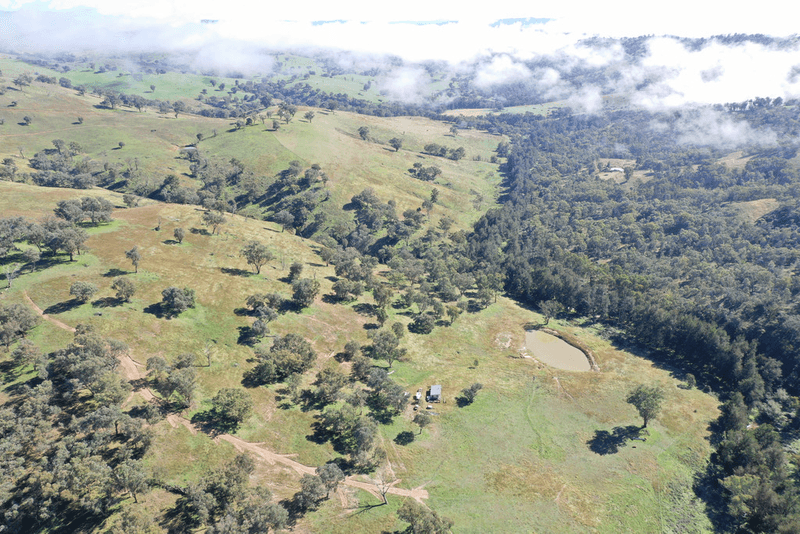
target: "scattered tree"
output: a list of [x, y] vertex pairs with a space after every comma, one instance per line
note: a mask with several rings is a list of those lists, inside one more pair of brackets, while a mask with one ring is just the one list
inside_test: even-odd
[[449, 323], [452, 325], [457, 318], [462, 314], [463, 310], [458, 306], [447, 306], [446, 313], [449, 319]]
[[316, 468], [316, 474], [320, 479], [326, 491], [326, 498], [328, 497], [331, 491], [336, 491], [338, 484], [345, 480], [345, 476], [341, 469], [334, 463], [330, 462]]
[[113, 212], [114, 204], [102, 197], [83, 197], [80, 201], [80, 208], [85, 216], [89, 218], [94, 226], [97, 226], [101, 222], [106, 223], [112, 221], [111, 214]]
[[315, 113], [312, 111], [307, 111], [304, 115], [304, 117], [310, 124], [315, 116]]
[[373, 342], [371, 350], [371, 354], [373, 358], [386, 360], [389, 368], [393, 366], [393, 362], [405, 356], [406, 350], [399, 348], [399, 341], [396, 335], [391, 330], [379, 330], [373, 337]]
[[357, 341], [351, 340], [346, 343], [344, 347], [344, 351], [343, 352], [346, 360], [349, 361], [353, 359], [361, 350], [361, 345]]
[[24, 337], [27, 332], [37, 325], [40, 319], [32, 310], [21, 304], [12, 304], [8, 306], [4, 306], [0, 303], [0, 341], [7, 349], [18, 337]]
[[94, 284], [82, 281], [76, 281], [71, 285], [69, 294], [84, 303], [90, 300], [98, 291], [98, 287]]
[[208, 210], [203, 213], [202, 217], [202, 221], [204, 225], [211, 227], [212, 231], [211, 234], [213, 235], [217, 233], [219, 227], [225, 223], [226, 219], [224, 215], [221, 211], [212, 210]]
[[11, 289], [13, 280], [16, 278], [22, 266], [21, 264], [9, 264], [4, 267], [4, 271], [7, 283], [7, 287]]
[[161, 306], [166, 312], [172, 315], [177, 315], [189, 308], [193, 308], [195, 304], [195, 293], [193, 289], [187, 288], [182, 289], [172, 286], [162, 290], [162, 299]]
[[319, 476], [307, 474], [304, 474], [300, 480], [301, 486], [301, 490], [295, 496], [295, 501], [302, 510], [315, 510], [319, 504], [326, 496], [326, 487]]
[[410, 532], [414, 534], [449, 534], [453, 525], [452, 520], [438, 515], [436, 512], [419, 503], [413, 499], [406, 499], [397, 511], [398, 518], [406, 522], [410, 523]]
[[426, 313], [418, 313], [408, 327], [410, 331], [419, 334], [430, 334], [435, 326], [435, 322], [432, 316]]
[[626, 401], [635, 406], [639, 414], [643, 419], [643, 424], [642, 428], [646, 428], [650, 420], [656, 418], [660, 411], [664, 400], [664, 394], [662, 389], [658, 386], [651, 386], [639, 385], [629, 393]]
[[36, 263], [41, 259], [41, 254], [38, 249], [34, 248], [27, 248], [23, 253], [23, 257], [26, 262], [30, 265], [31, 272], [35, 271], [36, 267]]
[[303, 271], [304, 265], [299, 262], [294, 262], [290, 265], [289, 272], [289, 278], [291, 281], [298, 280]]
[[328, 404], [336, 401], [343, 387], [348, 384], [348, 379], [344, 372], [342, 372], [339, 365], [334, 363], [330, 363], [323, 368], [318, 374], [315, 383], [317, 386], [317, 398], [322, 403]]
[[358, 133], [362, 140], [367, 140], [369, 137], [370, 130], [367, 126], [363, 126], [358, 129]]
[[234, 429], [246, 419], [250, 416], [253, 406], [253, 402], [249, 393], [242, 389], [238, 388], [223, 388], [212, 398], [212, 412], [215, 419], [221, 424], [226, 427]]
[[131, 261], [135, 269], [135, 273], [138, 273], [138, 266], [141, 260], [141, 254], [138, 248], [138, 246], [134, 246], [132, 249], [125, 252], [126, 257]]
[[414, 416], [413, 423], [419, 425], [419, 434], [421, 434], [422, 430], [431, 422], [431, 418], [428, 414], [424, 413], [419, 413]]
[[115, 467], [113, 472], [115, 481], [119, 489], [129, 493], [133, 498], [135, 503], [138, 503], [137, 494], [142, 494], [149, 491], [148, 477], [142, 461], [134, 459], [126, 459]]
[[281, 210], [274, 215], [273, 218], [274, 221], [281, 225], [282, 229], [282, 233], [285, 229], [293, 224], [295, 220], [294, 216], [287, 210]]
[[403, 142], [401, 138], [393, 137], [395, 138], [391, 138], [388, 142], [391, 147], [395, 149], [396, 153], [403, 146]]
[[18, 76], [14, 78], [12, 83], [17, 86], [21, 91], [23, 87], [29, 86], [33, 81], [33, 77], [28, 73], [23, 73]]
[[564, 307], [557, 301], [553, 299], [545, 301], [539, 303], [539, 307], [542, 315], [544, 316], [545, 320], [544, 324], [547, 325], [552, 317], [554, 317], [563, 312]]
[[283, 100], [279, 105], [278, 116], [284, 120], [287, 125], [297, 112], [297, 107]]
[[273, 260], [274, 256], [268, 248], [263, 244], [253, 240], [244, 246], [240, 251], [240, 255], [244, 257], [249, 265], [254, 267], [256, 274], [260, 274], [260, 268], [264, 265]]
[[116, 298], [124, 302], [129, 302], [136, 290], [134, 283], [124, 276], [119, 278], [115, 279], [111, 286], [116, 292]]
[[317, 280], [305, 278], [296, 280], [292, 283], [293, 291], [293, 300], [296, 306], [303, 308], [310, 306], [319, 292], [320, 288], [320, 284]]
[[185, 231], [184, 229], [180, 227], [176, 227], [173, 232], [173, 235], [176, 241], [180, 244], [181, 244], [185, 236]]
[[475, 383], [461, 391], [461, 395], [458, 400], [459, 406], [465, 406], [473, 403], [478, 393], [483, 387], [482, 383]]
[[58, 201], [55, 209], [54, 210], [54, 214], [59, 218], [74, 224], [78, 224], [85, 220], [86, 215], [82, 208], [80, 199], [72, 199], [62, 200]]
[[123, 201], [126, 205], [126, 206], [130, 208], [138, 206], [139, 202], [139, 197], [136, 195], [127, 193], [123, 195]]

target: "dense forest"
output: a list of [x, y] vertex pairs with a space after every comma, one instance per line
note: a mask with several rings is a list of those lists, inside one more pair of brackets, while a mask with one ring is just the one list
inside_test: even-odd
[[[799, 528], [796, 480], [789, 462], [791, 453], [780, 446], [792, 440], [797, 424], [798, 335], [797, 282], [798, 227], [796, 217], [798, 174], [795, 161], [796, 109], [767, 101], [729, 106], [727, 113], [759, 130], [771, 129], [784, 143], [769, 148], [746, 146], [746, 164], [734, 168], [717, 161], [726, 152], [712, 145], [680, 144], [672, 126], [680, 119], [633, 112], [542, 120], [508, 117], [517, 133], [505, 166], [507, 190], [502, 208], [488, 212], [469, 237], [470, 258], [485, 270], [504, 272], [506, 292], [536, 307], [552, 298], [570, 312], [591, 317], [620, 329], [619, 338], [653, 349], [654, 357], [693, 375], [727, 400], [717, 431], [717, 453], [701, 491], [709, 491], [724, 502], [720, 528], [756, 532], [795, 532]], [[603, 181], [594, 176], [597, 158], [629, 158], [631, 170], [647, 170], [643, 180], [629, 170], [627, 182]], [[748, 219], [741, 210], [767, 198], [778, 207], [764, 216]], [[667, 127], [652, 128], [659, 121]]]

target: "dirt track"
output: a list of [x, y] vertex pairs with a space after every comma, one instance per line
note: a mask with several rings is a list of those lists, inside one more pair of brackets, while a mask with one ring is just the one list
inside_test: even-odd
[[[258, 458], [272, 465], [281, 464], [291, 468], [299, 474], [315, 474], [315, 468], [302, 464], [291, 459], [289, 455], [281, 455], [267, 449], [259, 444], [247, 442], [230, 434], [218, 434], [214, 437], [215, 441], [222, 440], [232, 444], [237, 450], [251, 452]], [[139, 368], [143, 366], [126, 354], [119, 357], [121, 369], [125, 378], [131, 381], [137, 381], [145, 376]], [[410, 490], [395, 487], [402, 479], [396, 479], [391, 483], [387, 493], [403, 497], [411, 497], [421, 503], [430, 495], [422, 486]], [[342, 484], [364, 490], [381, 499], [380, 493], [375, 483], [361, 481], [349, 475]], [[189, 420], [176, 414], [170, 414], [166, 419], [174, 429], [182, 425], [194, 434], [202, 431]], [[25, 291], [24, 296], [34, 309], [45, 319], [58, 327], [68, 331], [75, 332], [74, 328], [45, 314], [30, 298]], [[155, 397], [148, 388], [142, 388], [131, 393], [131, 397], [138, 392], [148, 403], [154, 401]]]
[[24, 296], [29, 303], [39, 315], [48, 321], [60, 328], [74, 333], [76, 329], [67, 325], [59, 320], [55, 319], [44, 313], [42, 309], [37, 306], [28, 295], [26, 291], [23, 291]]

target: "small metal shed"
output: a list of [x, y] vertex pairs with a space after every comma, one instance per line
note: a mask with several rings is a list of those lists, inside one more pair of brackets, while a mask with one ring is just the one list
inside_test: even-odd
[[442, 386], [440, 385], [433, 385], [430, 390], [429, 401], [433, 402], [437, 402], [441, 400]]

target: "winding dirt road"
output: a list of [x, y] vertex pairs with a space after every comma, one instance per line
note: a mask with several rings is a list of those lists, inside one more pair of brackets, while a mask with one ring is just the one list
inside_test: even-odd
[[28, 302], [39, 315], [46, 320], [50, 322], [56, 326], [60, 328], [74, 333], [76, 329], [67, 325], [59, 320], [55, 319], [44, 313], [44, 311], [35, 304], [32, 300], [27, 293], [27, 291], [23, 291], [23, 295]]
[[[315, 468], [300, 463], [289, 458], [293, 455], [282, 455], [269, 450], [260, 444], [247, 442], [235, 436], [228, 434], [216, 434], [213, 439], [216, 443], [220, 440], [230, 443], [239, 451], [249, 451], [257, 457], [271, 465], [281, 464], [291, 468], [299, 474], [315, 474]], [[141, 369], [145, 366], [135, 361], [128, 353], [119, 357], [121, 367], [124, 377], [130, 381], [138, 381], [145, 376]], [[397, 479], [389, 484], [388, 494], [412, 498], [421, 503], [429, 497], [428, 491], [422, 486], [409, 490], [395, 487], [402, 479]], [[382, 499], [377, 483], [361, 481], [348, 475], [342, 484], [367, 491], [377, 498]], [[187, 419], [177, 414], [170, 414], [167, 418], [168, 423], [174, 428], [184, 425], [193, 435], [203, 431]], [[23, 292], [26, 299], [38, 314], [48, 321], [58, 327], [74, 333], [76, 329], [49, 316], [30, 299], [27, 292]], [[127, 401], [138, 392], [147, 402], [155, 402], [155, 395], [147, 388], [141, 388], [133, 391]]]

